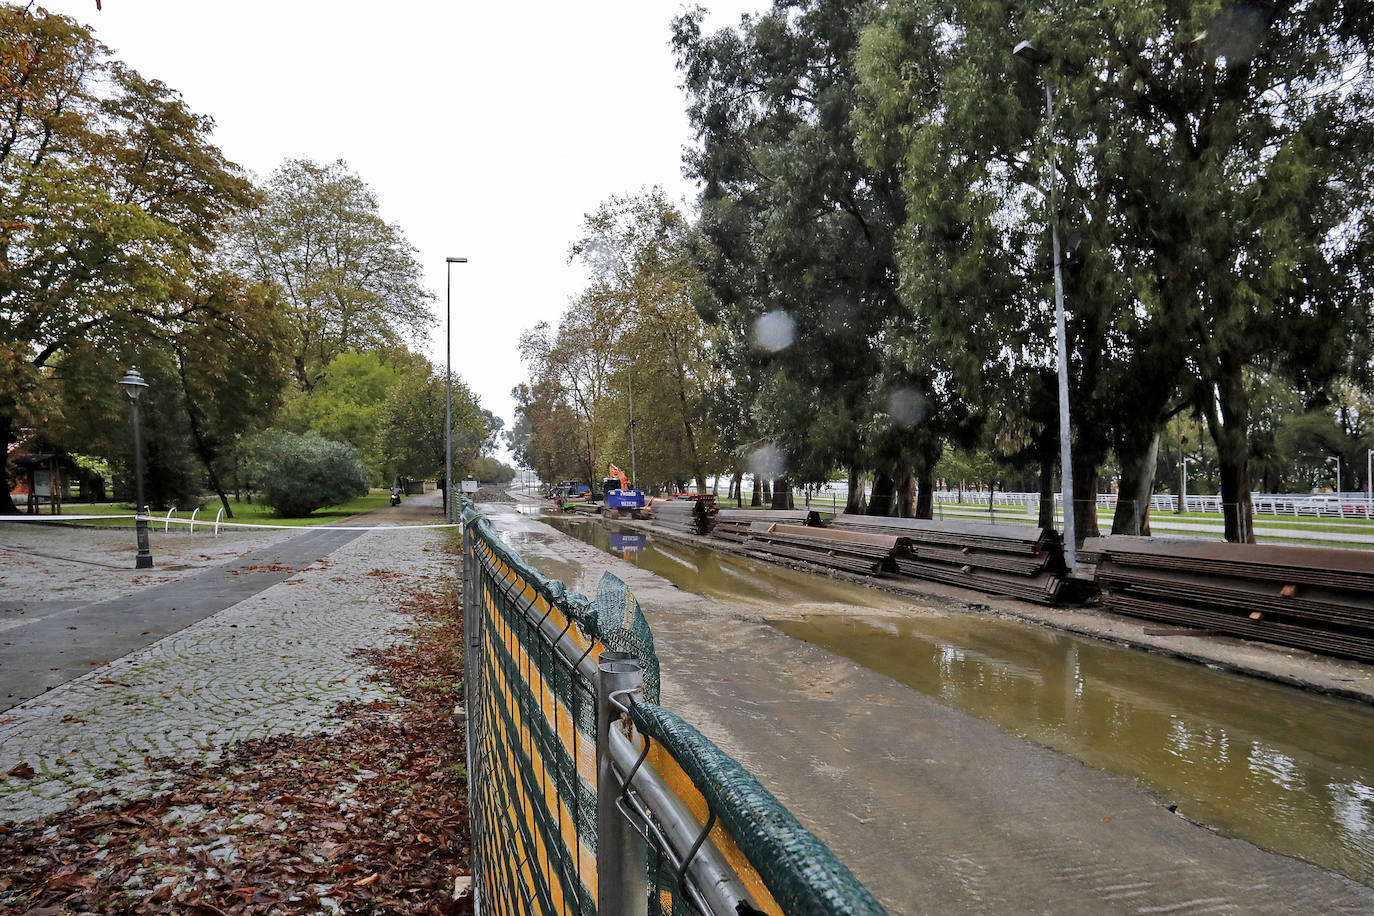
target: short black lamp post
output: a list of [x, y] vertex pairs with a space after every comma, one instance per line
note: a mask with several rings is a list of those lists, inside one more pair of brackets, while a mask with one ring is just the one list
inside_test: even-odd
[[149, 386], [136, 369], [132, 368], [118, 383], [123, 388], [132, 402], [133, 445], [135, 469], [136, 521], [137, 553], [136, 568], [140, 569], [153, 568], [153, 562], [149, 547], [149, 543], [147, 509], [144, 504], [143, 473], [143, 463], [138, 406], [141, 393]]

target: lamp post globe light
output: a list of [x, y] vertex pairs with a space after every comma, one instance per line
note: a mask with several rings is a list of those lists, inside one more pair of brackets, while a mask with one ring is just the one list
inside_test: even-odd
[[139, 416], [139, 399], [148, 384], [134, 367], [118, 382], [130, 399], [132, 412], [133, 447], [135, 470], [136, 532], [137, 546], [136, 569], [153, 568], [153, 563], [149, 545], [147, 511], [144, 504], [143, 465]]
[[[1055, 328], [1057, 359], [1061, 465], [1061, 485], [1064, 516], [1063, 528], [1065, 560], [1069, 571], [1074, 570], [1076, 559], [1076, 538], [1073, 499], [1068, 373], [1068, 357], [1062, 271], [1062, 260], [1056, 197], [1057, 147], [1054, 136], [1054, 103], [1052, 82], [1047, 76], [1044, 80], [1046, 99], [1046, 118], [1053, 151], [1049, 178], [1048, 207], [1052, 244], [1055, 297]], [[1052, 59], [1050, 54], [1026, 41], [1021, 41], [1013, 48], [1013, 55], [1039, 67]]]
[[444, 495], [446, 523], [453, 524], [457, 516], [454, 506], [452, 483], [451, 378], [451, 265], [467, 263], [467, 257], [446, 257], [446, 352], [445, 371], [446, 379], [445, 402], [446, 409], [445, 420], [445, 486]]

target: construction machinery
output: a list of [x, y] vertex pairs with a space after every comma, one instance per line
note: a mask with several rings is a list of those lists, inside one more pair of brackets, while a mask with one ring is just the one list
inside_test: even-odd
[[630, 481], [623, 471], [612, 463], [608, 468], [608, 476], [602, 481], [606, 500], [600, 514], [607, 518], [616, 519], [629, 517], [639, 519], [649, 518], [645, 494], [640, 490], [633, 488]]

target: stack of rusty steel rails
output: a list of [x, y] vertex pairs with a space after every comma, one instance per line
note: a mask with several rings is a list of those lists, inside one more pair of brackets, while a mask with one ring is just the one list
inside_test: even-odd
[[686, 498], [676, 498], [664, 500], [655, 500], [651, 507], [651, 525], [670, 532], [686, 534], [703, 535], [709, 532], [714, 511], [713, 506], [706, 500]]
[[935, 581], [995, 594], [1005, 595], [1045, 604], [1055, 604], [1062, 596], [1066, 575], [1061, 536], [1053, 530], [1027, 525], [1002, 525], [965, 521], [936, 521], [876, 516], [841, 514], [831, 521], [830, 528], [900, 536], [908, 540], [909, 552], [894, 552], [894, 560], [899, 576]]
[[744, 543], [750, 535], [751, 526], [756, 522], [761, 522], [805, 526], [820, 526], [819, 513], [812, 509], [789, 510], [754, 509], [719, 509], [716, 514], [711, 532], [711, 536], [738, 543]]
[[1095, 573], [1105, 609], [1124, 614], [1324, 653], [1374, 661], [1374, 553], [1348, 549], [1270, 545], [1252, 545], [1115, 536], [1085, 540], [1085, 548], [1100, 556]]
[[772, 559], [785, 558], [868, 576], [897, 573], [897, 555], [909, 556], [909, 542], [902, 536], [856, 531], [846, 531], [803, 525], [781, 524], [765, 521], [754, 521], [743, 544], [749, 553]]

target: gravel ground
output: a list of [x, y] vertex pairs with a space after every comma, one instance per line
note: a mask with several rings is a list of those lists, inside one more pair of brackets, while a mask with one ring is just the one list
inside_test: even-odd
[[[155, 792], [161, 785], [157, 757], [210, 761], [232, 741], [283, 734], [328, 734], [339, 727], [331, 713], [340, 703], [381, 701], [386, 695], [372, 680], [372, 666], [355, 656], [356, 650], [395, 645], [408, 618], [393, 610], [405, 586], [445, 587], [457, 574], [442, 549], [443, 531], [400, 528], [369, 532], [292, 577], [191, 626], [11, 709], [0, 722], [0, 821], [29, 820], [78, 803]], [[107, 561], [131, 555], [131, 532], [81, 529], [79, 535], [51, 530], [0, 557], [8, 577], [21, 587], [42, 589], [49, 597], [66, 571], [88, 571], [59, 585], [85, 594], [130, 587], [133, 570], [110, 569]], [[283, 534], [251, 531], [232, 541], [158, 539], [154, 555], [179, 562], [155, 570], [159, 576], [173, 576], [217, 562]], [[61, 559], [42, 557], [52, 576], [14, 575], [15, 564], [36, 563], [40, 545]]]
[[476, 495], [476, 501], [482, 503], [513, 503], [517, 501], [508, 493], [503, 489], [495, 487], [484, 486], [480, 487]]

